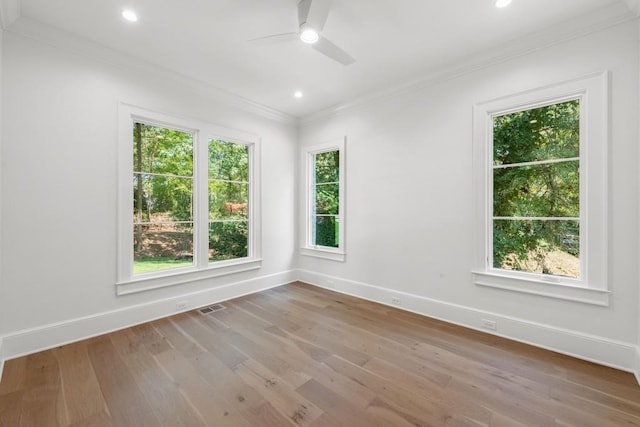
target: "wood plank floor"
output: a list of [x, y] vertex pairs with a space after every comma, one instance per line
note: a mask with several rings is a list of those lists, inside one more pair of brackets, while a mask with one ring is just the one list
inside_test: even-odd
[[565, 356], [299, 283], [224, 302], [225, 309], [202, 316], [197, 310], [6, 362], [0, 389], [0, 426], [15, 426], [358, 426], [640, 426], [640, 389], [632, 375]]

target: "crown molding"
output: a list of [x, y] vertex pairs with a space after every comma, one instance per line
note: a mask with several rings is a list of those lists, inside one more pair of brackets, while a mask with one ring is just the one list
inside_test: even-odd
[[633, 12], [636, 17], [640, 17], [640, 0], [624, 0], [629, 9]]
[[20, 16], [20, 0], [0, 0], [0, 25], [2, 29], [6, 29], [16, 21]]
[[627, 4], [620, 2], [613, 3], [597, 10], [522, 37], [474, 54], [440, 67], [429, 70], [421, 77], [387, 89], [367, 94], [347, 103], [337, 105], [302, 117], [298, 120], [302, 126], [378, 102], [405, 94], [415, 92], [421, 89], [466, 75], [557, 45], [637, 19], [636, 14], [631, 12], [629, 3], [640, 5], [640, 0], [624, 0]]
[[64, 50], [122, 69], [133, 70], [140, 70], [178, 81], [187, 86], [208, 94], [225, 105], [269, 120], [295, 126], [299, 122], [296, 117], [269, 107], [241, 96], [232, 92], [203, 81], [144, 60], [123, 52], [77, 36], [65, 31], [23, 16], [8, 29], [9, 33]]

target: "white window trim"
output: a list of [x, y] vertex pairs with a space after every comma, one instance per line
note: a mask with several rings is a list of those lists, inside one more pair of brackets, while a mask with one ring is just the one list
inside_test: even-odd
[[[603, 306], [608, 306], [610, 293], [607, 282], [607, 227], [608, 207], [607, 199], [608, 117], [608, 72], [602, 72], [560, 83], [476, 104], [473, 112], [474, 206], [476, 235], [474, 241], [474, 266], [472, 272], [474, 283], [479, 286], [487, 287]], [[580, 238], [582, 271], [585, 276], [578, 279], [564, 278], [548, 275], [495, 269], [489, 262], [492, 248], [492, 166], [493, 116], [551, 104], [572, 99], [581, 99], [580, 115], [580, 184], [581, 188], [580, 207], [582, 232]]]
[[[261, 260], [260, 139], [256, 135], [216, 125], [199, 120], [177, 117], [141, 108], [125, 103], [120, 103], [119, 109], [118, 160], [118, 205], [117, 268], [116, 295], [123, 295], [170, 286], [257, 269], [261, 267]], [[193, 266], [135, 275], [133, 273], [133, 189], [130, 181], [133, 171], [132, 138], [134, 121], [137, 121], [192, 133], [194, 138], [194, 185], [193, 189], [194, 253], [195, 257]], [[249, 145], [249, 217], [248, 257], [210, 263], [207, 256], [208, 250], [208, 203], [201, 203], [208, 200], [208, 167], [200, 167], [199, 162], [208, 160], [208, 142], [213, 139]]]
[[[305, 209], [305, 217], [303, 222], [302, 239], [301, 247], [300, 251], [301, 255], [314, 257], [336, 261], [344, 262], [346, 255], [345, 234], [346, 224], [345, 184], [346, 168], [346, 137], [338, 139], [332, 140], [322, 144], [307, 147], [303, 150], [302, 157], [303, 170], [305, 171], [305, 187], [304, 191]], [[339, 223], [339, 248], [333, 248], [311, 244], [313, 240], [312, 236], [313, 228], [311, 223], [314, 201], [311, 196], [311, 187], [314, 181], [314, 176], [315, 166], [313, 163], [313, 155], [335, 150], [339, 151], [339, 213], [338, 217]]]

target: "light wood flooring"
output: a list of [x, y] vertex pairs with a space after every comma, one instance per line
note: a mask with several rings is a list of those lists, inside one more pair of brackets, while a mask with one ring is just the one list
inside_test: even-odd
[[19, 426], [302, 426], [578, 426], [583, 427], [640, 426], [640, 389], [633, 375], [366, 301], [297, 283], [225, 302], [223, 310], [205, 315], [193, 311], [6, 362], [0, 389], [0, 426]]

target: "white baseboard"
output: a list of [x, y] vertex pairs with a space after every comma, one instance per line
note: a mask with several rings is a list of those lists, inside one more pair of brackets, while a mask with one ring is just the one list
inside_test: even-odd
[[2, 377], [5, 359], [4, 356], [3, 342], [3, 338], [4, 337], [0, 336], [0, 382], [2, 379]]
[[636, 348], [635, 366], [635, 370], [634, 373], [639, 386], [640, 384], [640, 342]]
[[[287, 271], [280, 273], [262, 277], [165, 299], [159, 300], [102, 313], [11, 333], [4, 336], [2, 349], [4, 357], [0, 361], [7, 360], [88, 338], [100, 335], [131, 326], [169, 316], [182, 311], [188, 311], [198, 307], [224, 301], [278, 286], [295, 281], [297, 277], [296, 271]], [[176, 311], [176, 302], [188, 300], [188, 305], [184, 310]]]
[[[640, 382], [640, 355], [636, 345], [529, 321], [436, 300], [412, 294], [404, 293], [364, 283], [339, 278], [305, 270], [298, 270], [298, 279], [303, 282], [345, 294], [391, 306], [451, 323], [543, 348], [574, 357], [629, 372], [635, 372]], [[491, 331], [481, 328], [482, 318], [497, 322], [497, 331]], [[400, 299], [400, 305], [391, 305], [392, 299]]]

